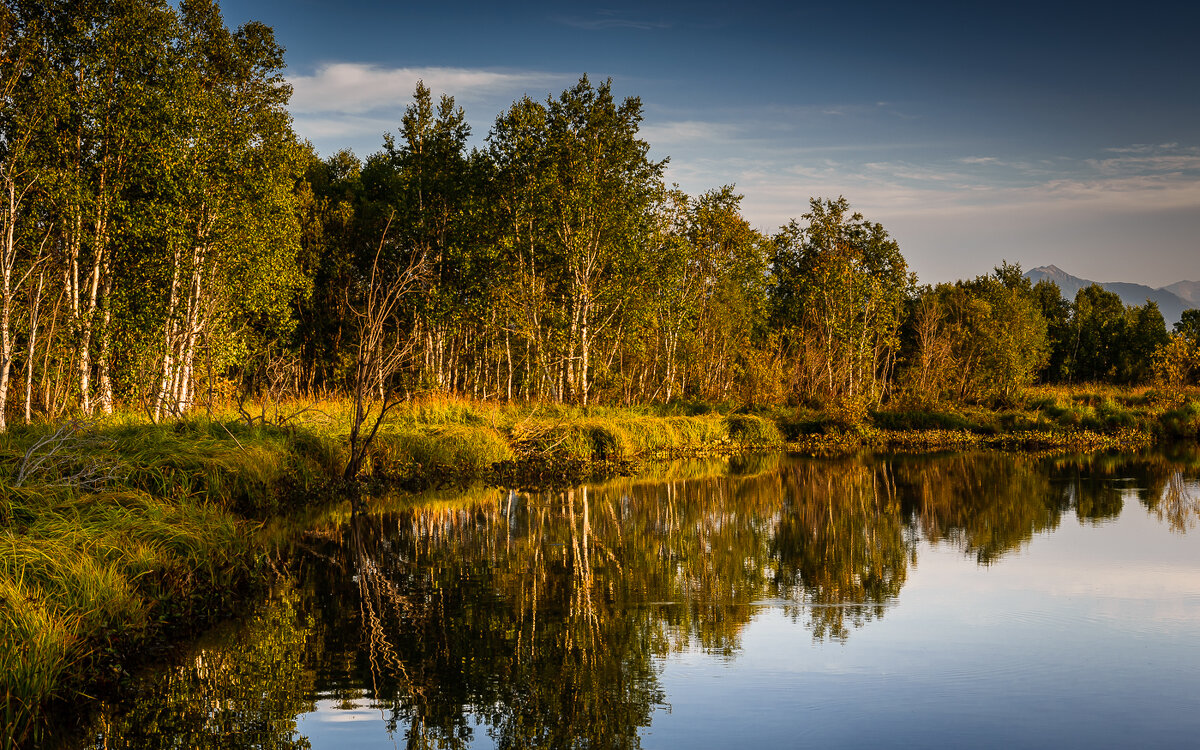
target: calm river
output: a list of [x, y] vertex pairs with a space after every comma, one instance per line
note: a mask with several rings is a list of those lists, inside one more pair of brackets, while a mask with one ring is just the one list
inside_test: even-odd
[[536, 494], [495, 489], [378, 502], [365, 516], [333, 515], [303, 536], [284, 581], [245, 621], [213, 631], [175, 661], [144, 676], [127, 702], [101, 707], [93, 731], [76, 748], [410, 748], [1195, 747], [1200, 726], [1200, 453], [1186, 452], [1042, 458], [988, 453], [822, 460], [772, 455], [651, 466], [648, 475], [565, 491]]

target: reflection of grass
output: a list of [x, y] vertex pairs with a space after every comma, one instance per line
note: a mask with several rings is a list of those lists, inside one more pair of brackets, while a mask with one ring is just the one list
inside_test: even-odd
[[225, 623], [204, 634], [196, 643], [169, 658], [169, 663], [133, 678], [130, 690], [123, 690], [123, 700], [102, 703], [87, 734], [103, 738], [104, 747], [217, 749], [233, 746], [269, 747], [278, 750], [309, 748], [309, 741], [296, 733], [296, 715], [313, 710], [315, 674], [310, 664], [319, 657], [322, 643], [316, 618], [304, 612], [300, 594], [290, 579], [284, 579], [242, 621]]

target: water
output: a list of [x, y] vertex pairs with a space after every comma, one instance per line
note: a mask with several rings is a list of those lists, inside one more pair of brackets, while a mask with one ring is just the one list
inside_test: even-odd
[[120, 704], [104, 705], [83, 747], [360, 748], [554, 748], [901, 747], [1180, 747], [1193, 745], [1200, 732], [1200, 462], [1193, 453], [1039, 459], [987, 453], [824, 460], [769, 456], [652, 467], [651, 475], [563, 492], [532, 494], [493, 489], [380, 503], [367, 516], [330, 518], [303, 537], [286, 580], [246, 621], [214, 631], [179, 659], [141, 678], [138, 690]]

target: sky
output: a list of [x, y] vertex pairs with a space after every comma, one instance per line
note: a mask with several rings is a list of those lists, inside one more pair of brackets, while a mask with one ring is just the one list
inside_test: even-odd
[[767, 233], [806, 212], [810, 197], [846, 197], [853, 208], [889, 230], [922, 282], [933, 283], [986, 274], [1003, 260], [1031, 267], [1053, 264], [1081, 278], [1164, 286], [1180, 280], [1200, 280], [1200, 42], [1200, 2], [927, 2], [608, 2], [604, 4], [281, 0], [225, 0], [220, 4], [230, 27], [255, 19], [273, 27], [287, 54], [295, 130], [324, 156], [349, 147], [361, 158], [381, 149], [384, 132], [395, 132], [418, 79], [463, 106], [478, 147], [498, 115], [524, 94], [542, 100], [569, 87], [585, 72], [595, 83], [611, 77], [616, 95], [640, 97], [644, 114], [641, 132], [655, 158], [669, 158], [666, 178], [693, 195], [732, 183], [743, 196], [743, 215]]

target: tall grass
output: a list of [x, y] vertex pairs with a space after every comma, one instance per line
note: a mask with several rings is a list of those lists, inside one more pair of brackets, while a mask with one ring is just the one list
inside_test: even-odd
[[255, 562], [252, 526], [207, 501], [184, 496], [168, 501], [134, 490], [108, 490], [92, 493], [31, 488], [25, 491], [3, 488], [12, 508], [14, 522], [0, 534], [0, 694], [3, 698], [5, 730], [10, 744], [37, 739], [41, 709], [53, 699], [68, 699], [98, 673], [119, 674], [122, 658], [165, 623], [195, 614], [196, 607], [228, 595], [247, 579]]
[[117, 422], [64, 432], [59, 444], [42, 446], [54, 456], [31, 473], [29, 448], [56, 431], [47, 427], [19, 430], [0, 438], [0, 593], [0, 696], [5, 747], [37, 741], [43, 708], [51, 701], [68, 699], [103, 675], [119, 675], [125, 658], [166, 626], [214, 611], [249, 579], [257, 562], [253, 523], [239, 518], [233, 507], [260, 504], [298, 459], [286, 436], [255, 436], [254, 440], [217, 439], [212, 424], [138, 425]]

